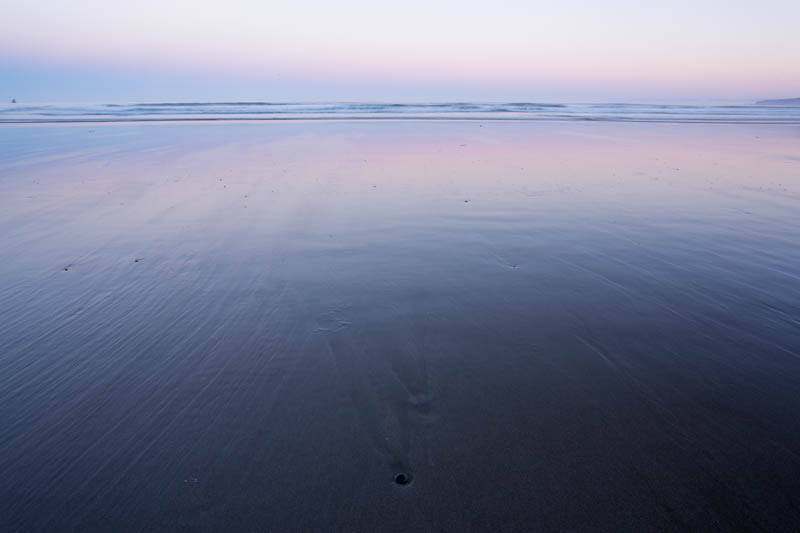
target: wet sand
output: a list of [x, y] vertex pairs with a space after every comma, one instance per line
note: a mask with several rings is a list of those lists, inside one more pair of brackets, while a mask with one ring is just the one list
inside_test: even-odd
[[800, 131], [793, 126], [308, 121], [295, 123], [3, 126], [0, 135], [0, 531], [537, 531], [794, 530], [800, 522]]

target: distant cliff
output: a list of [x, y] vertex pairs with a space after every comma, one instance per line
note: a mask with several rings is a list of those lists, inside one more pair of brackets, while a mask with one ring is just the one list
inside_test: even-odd
[[770, 105], [793, 106], [800, 106], [800, 98], [790, 98], [788, 99], [778, 99], [764, 100], [756, 102], [757, 105]]

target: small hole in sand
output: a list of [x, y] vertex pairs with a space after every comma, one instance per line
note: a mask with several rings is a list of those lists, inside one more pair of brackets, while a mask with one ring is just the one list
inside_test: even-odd
[[410, 481], [410, 477], [408, 474], [404, 473], [399, 473], [395, 475], [394, 480], [396, 484], [401, 485], [405, 485], [409, 483]]

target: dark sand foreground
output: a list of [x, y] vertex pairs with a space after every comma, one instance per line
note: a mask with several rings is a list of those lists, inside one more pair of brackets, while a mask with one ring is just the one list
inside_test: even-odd
[[797, 530], [800, 520], [800, 128], [791, 126], [493, 123], [412, 122], [4, 126], [0, 135], [0, 531], [534, 531]]

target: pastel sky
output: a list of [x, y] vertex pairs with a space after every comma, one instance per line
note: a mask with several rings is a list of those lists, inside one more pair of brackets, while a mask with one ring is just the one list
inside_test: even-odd
[[225, 1], [188, 0], [136, 1], [96, 0], [0, 0], [0, 99], [65, 101], [214, 100], [525, 100], [576, 101], [709, 99], [748, 99], [800, 96], [800, 0], [677, 0], [659, 2], [615, 0], [507, 1], [443, 0], [387, 2], [359, 0]]

